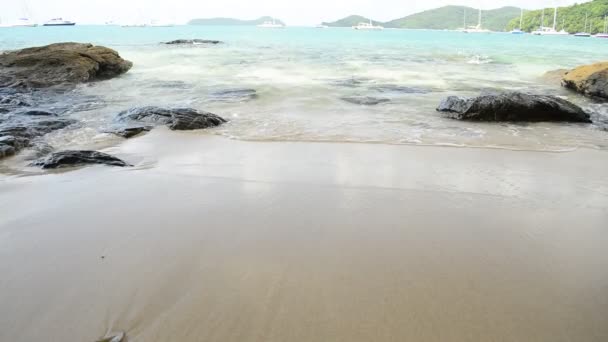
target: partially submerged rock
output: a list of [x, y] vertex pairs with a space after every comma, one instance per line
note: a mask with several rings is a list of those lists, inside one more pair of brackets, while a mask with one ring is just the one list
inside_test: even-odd
[[212, 92], [210, 95], [212, 99], [220, 101], [233, 102], [241, 102], [255, 99], [258, 97], [256, 89], [246, 88], [232, 88], [230, 89], [225, 89]]
[[608, 99], [608, 62], [603, 62], [590, 65], [587, 65], [579, 67], [567, 72], [564, 76], [562, 82], [563, 86], [588, 96], [599, 97], [606, 99]]
[[149, 126], [134, 126], [136, 127], [117, 128], [119, 129], [112, 130], [107, 132], [107, 133], [111, 133], [127, 139], [138, 135], [145, 132], [148, 132], [153, 128]]
[[453, 96], [448, 97], [441, 102], [437, 110], [445, 113], [449, 118], [461, 120], [480, 121], [525, 121], [529, 122], [552, 121], [559, 121], [591, 123], [590, 116], [578, 106], [558, 97], [543, 95], [533, 95], [515, 92], [495, 95], [485, 95], [474, 98], [464, 98]]
[[374, 86], [370, 88], [379, 92], [386, 93], [412, 94], [425, 94], [430, 92], [430, 90], [424, 88], [407, 86], [387, 84], [380, 85]]
[[151, 106], [135, 108], [119, 113], [116, 120], [119, 122], [139, 122], [154, 125], [166, 125], [173, 130], [190, 130], [203, 129], [218, 126], [228, 121], [214, 114], [190, 108], [165, 108]]
[[34, 143], [36, 139], [54, 131], [65, 128], [77, 122], [75, 120], [69, 119], [42, 116], [42, 118], [35, 117], [32, 119], [22, 116], [13, 116], [8, 120], [0, 123], [0, 154], [0, 158], [6, 157], [15, 154], [20, 150], [27, 147], [31, 147]]
[[38, 160], [31, 163], [30, 166], [36, 166], [41, 167], [44, 169], [51, 169], [96, 164], [102, 164], [112, 166], [125, 167], [131, 165], [113, 156], [103, 153], [95, 151], [73, 150], [75, 151], [62, 151], [53, 153], [46, 157]]
[[384, 98], [379, 98], [367, 96], [350, 96], [348, 97], [343, 97], [341, 98], [342, 100], [353, 104], [362, 105], [368, 105], [366, 106], [377, 105], [383, 103], [390, 102], [390, 99]]
[[171, 41], [162, 43], [168, 45], [190, 45], [209, 44], [213, 44], [213, 45], [217, 44], [222, 43], [221, 41], [217, 40], [195, 39], [178, 39], [176, 40]]
[[45, 46], [29, 48], [0, 54], [0, 87], [43, 88], [58, 85], [71, 85], [86, 82], [107, 79], [120, 75], [126, 72], [132, 67], [132, 63], [121, 58], [117, 52], [106, 47], [77, 43], [58, 43]]

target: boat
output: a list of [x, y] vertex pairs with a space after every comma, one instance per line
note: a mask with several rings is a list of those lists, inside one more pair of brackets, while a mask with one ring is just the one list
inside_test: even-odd
[[77, 23], [66, 20], [65, 20], [61, 18], [54, 18], [43, 24], [43, 26], [72, 26], [77, 25], [75, 24]]
[[585, 23], [583, 32], [579, 32], [573, 35], [576, 37], [583, 37], [588, 38], [586, 37], [591, 37], [591, 34], [587, 32], [586, 33], [588, 21], [588, 13], [586, 13]]
[[555, 7], [554, 12], [554, 16], [553, 27], [545, 27], [544, 24], [544, 18], [545, 12], [543, 8], [543, 12], [541, 21], [541, 25], [538, 30], [533, 31], [532, 34], [535, 35], [542, 35], [565, 36], [570, 34], [564, 30], [564, 24], [562, 25], [562, 29], [561, 31], [557, 31], [557, 7]]
[[272, 18], [272, 21], [266, 21], [259, 25], [257, 25], [257, 27], [262, 28], [285, 28], [285, 25], [281, 23], [276, 23], [275, 18]]
[[[463, 32], [466, 33], [491, 33], [491, 31], [482, 27], [482, 11], [480, 7], [478, 17], [478, 25], [469, 27], [464, 29]], [[465, 19], [465, 23], [466, 25], [466, 21]]]
[[369, 19], [369, 23], [365, 22], [362, 22], [357, 25], [352, 27], [353, 29], [358, 30], [382, 30], [385, 28], [382, 26], [378, 25], [374, 25], [371, 19]]
[[175, 24], [168, 22], [164, 22], [156, 20], [152, 20], [149, 25], [151, 27], [171, 27], [175, 26]]
[[14, 27], [36, 27], [39, 25], [31, 21], [27, 18], [19, 18], [16, 22], [9, 26]]
[[319, 24], [315, 26], [315, 28], [324, 29], [329, 28], [329, 26], [323, 24]]
[[606, 16], [605, 17], [604, 29], [603, 33], [599, 33], [594, 36], [596, 38], [608, 38], [608, 15]]
[[522, 31], [523, 21], [523, 16], [524, 12], [523, 11], [523, 7], [521, 10], [520, 23], [519, 28], [515, 29], [510, 32], [512, 34], [520, 35], [525, 33], [526, 32]]

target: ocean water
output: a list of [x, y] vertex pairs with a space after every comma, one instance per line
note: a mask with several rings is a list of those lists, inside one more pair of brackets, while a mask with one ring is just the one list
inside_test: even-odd
[[[603, 149], [608, 148], [608, 133], [599, 124], [509, 124], [460, 122], [444, 118], [434, 110], [441, 99], [449, 95], [472, 96], [487, 92], [514, 90], [563, 96], [587, 109], [597, 122], [608, 121], [608, 107], [562, 89], [558, 83], [542, 76], [548, 71], [604, 60], [608, 54], [608, 40], [591, 38], [522, 36], [505, 34], [465, 34], [457, 32], [413, 30], [386, 30], [379, 32], [364, 32], [347, 29], [288, 28], [276, 30], [242, 27], [179, 26], [166, 28], [124, 28], [116, 26], [78, 26], [70, 27], [0, 28], [0, 51], [66, 41], [89, 42], [110, 47], [134, 63], [133, 70], [120, 78], [83, 85], [49, 105], [52, 109], [62, 107], [64, 113], [81, 121], [81, 125], [48, 135], [46, 141], [57, 148], [98, 148], [120, 143], [120, 138], [102, 132], [110, 127], [117, 113], [130, 107], [150, 105], [192, 107], [222, 115], [231, 122], [219, 128], [193, 134], [215, 134], [242, 140], [360, 142], [397, 144], [445, 145], [535, 150], [565, 151], [583, 147]], [[159, 42], [182, 38], [218, 39], [225, 43], [217, 45], [167, 46]], [[389, 101], [373, 106], [354, 104], [344, 100], [353, 97], [373, 97]], [[225, 96], [218, 93], [233, 89], [255, 89], [255, 95]]]

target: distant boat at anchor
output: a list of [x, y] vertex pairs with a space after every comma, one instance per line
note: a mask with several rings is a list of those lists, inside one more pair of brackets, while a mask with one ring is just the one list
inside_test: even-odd
[[76, 25], [76, 23], [71, 21], [65, 20], [61, 18], [54, 18], [43, 24], [43, 26], [72, 26]]

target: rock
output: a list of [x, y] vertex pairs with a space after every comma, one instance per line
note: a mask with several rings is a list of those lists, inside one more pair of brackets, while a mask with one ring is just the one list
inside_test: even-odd
[[7, 145], [1, 144], [0, 142], [0, 159], [14, 155], [16, 153], [16, 149], [14, 147]]
[[174, 108], [170, 109], [151, 106], [135, 108], [119, 113], [117, 117], [117, 121], [122, 122], [141, 122], [154, 125], [166, 125], [173, 130], [190, 130], [203, 129], [218, 126], [228, 121], [214, 114], [206, 112], [200, 112], [191, 108]]
[[386, 98], [380, 98], [365, 96], [352, 96], [348, 97], [342, 97], [341, 99], [347, 102], [359, 105], [368, 105], [366, 106], [376, 105], [387, 102], [390, 102], [390, 100]]
[[362, 86], [362, 85], [370, 83], [373, 79], [362, 77], [352, 77], [350, 78], [335, 80], [331, 82], [333, 85], [341, 87], [354, 88]]
[[45, 46], [29, 48], [0, 54], [0, 87], [39, 88], [43, 88], [58, 85], [71, 85], [79, 83], [107, 79], [117, 76], [126, 72], [132, 67], [132, 63], [121, 58], [117, 52], [106, 47], [77, 43], [58, 43]]
[[567, 101], [557, 97], [544, 95], [533, 95], [515, 92], [495, 95], [485, 95], [474, 98], [464, 98], [453, 96], [448, 97], [441, 102], [437, 110], [446, 113], [449, 118], [461, 120], [480, 121], [526, 121], [530, 122], [551, 121], [583, 122], [590, 123], [590, 116], [579, 107]]
[[547, 83], [556, 84], [560, 84], [564, 76], [567, 74], [568, 70], [566, 69], [555, 69], [557, 70], [552, 70], [545, 73], [541, 78], [547, 82]]
[[17, 119], [13, 119], [0, 123], [0, 146], [5, 152], [0, 154], [0, 158], [7, 156], [6, 151], [10, 150], [5, 146], [10, 146], [13, 154], [24, 148], [32, 146], [32, 141], [47, 134], [56, 130], [63, 129], [77, 122], [71, 119], [55, 118], [31, 119], [25, 120], [21, 117], [17, 117]]
[[127, 139], [135, 136], [140, 134], [144, 132], [149, 132], [152, 128], [148, 126], [136, 126], [138, 127], [134, 127], [120, 128], [112, 131], [108, 131], [108, 133], [111, 133]]
[[38, 166], [44, 169], [53, 169], [58, 168], [79, 166], [93, 164], [102, 164], [112, 166], [125, 167], [131, 165], [113, 156], [103, 153], [95, 151], [90, 151], [76, 150], [74, 151], [67, 151], [55, 152], [44, 158], [38, 160], [31, 163], [30, 166]]
[[57, 114], [45, 111], [39, 110], [29, 110], [27, 111], [19, 112], [15, 113], [19, 115], [34, 116], [57, 116]]
[[562, 81], [562, 85], [567, 88], [574, 90], [587, 96], [599, 97], [604, 98], [608, 98], [608, 62], [603, 62], [590, 65], [582, 66], [574, 69], [566, 73]]
[[179, 40], [175, 40], [167, 42], [162, 43], [162, 44], [171, 45], [185, 45], [187, 44], [192, 45], [209, 44], [213, 44], [213, 45], [217, 44], [222, 43], [221, 41], [217, 40], [194, 39], [177, 39]]
[[255, 89], [245, 88], [234, 88], [232, 89], [226, 89], [212, 92], [210, 95], [213, 99], [220, 101], [233, 102], [241, 102], [255, 99], [258, 97], [257, 93]]

